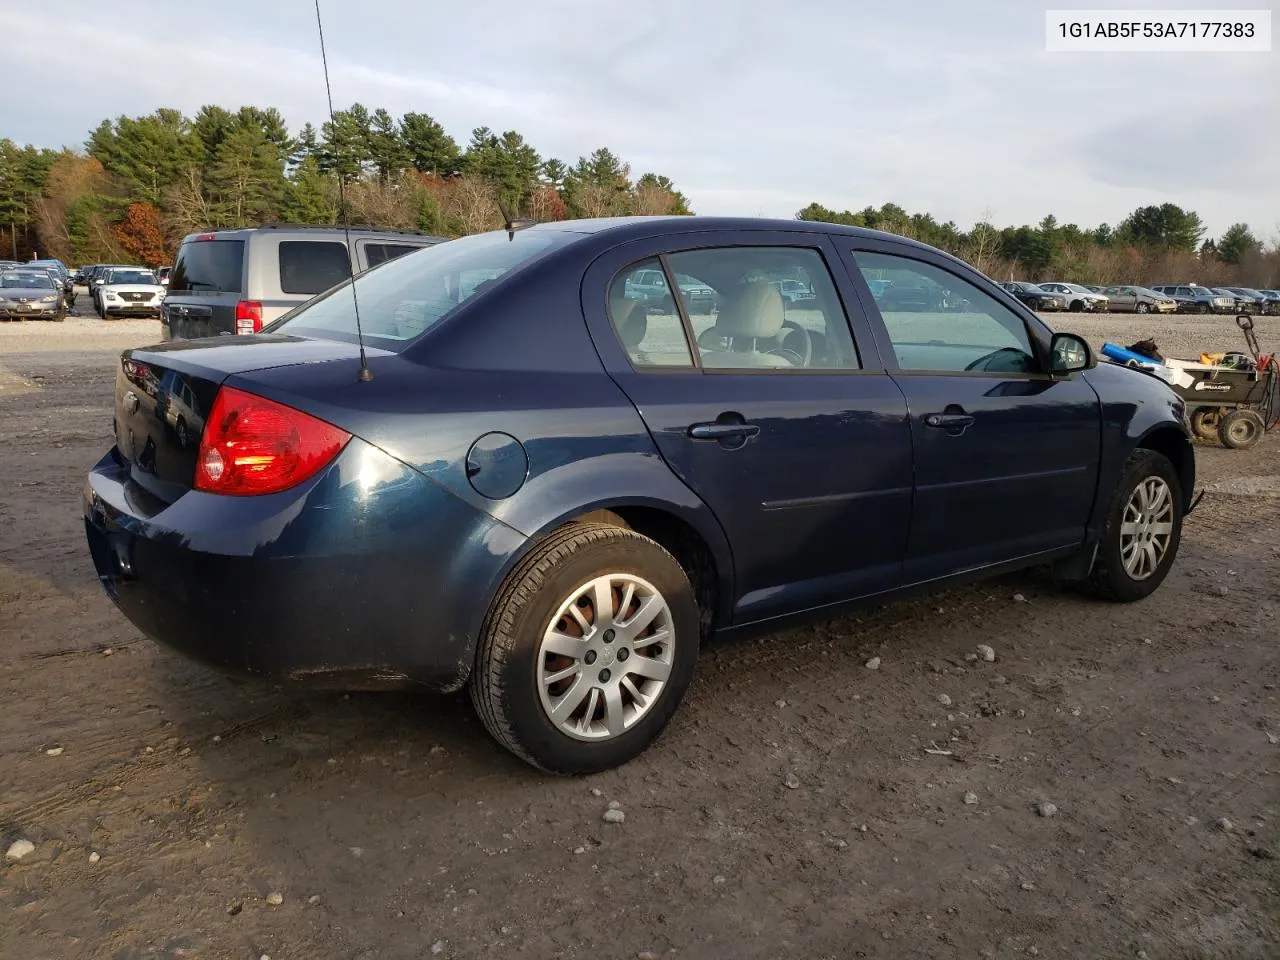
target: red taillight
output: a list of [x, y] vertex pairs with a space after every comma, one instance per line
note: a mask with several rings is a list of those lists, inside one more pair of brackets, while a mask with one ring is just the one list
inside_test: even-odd
[[225, 385], [219, 390], [203, 431], [198, 453], [194, 486], [197, 490], [230, 495], [258, 495], [279, 492], [304, 481], [332, 461], [350, 439], [350, 434], [332, 425], [284, 405]]
[[253, 334], [259, 332], [263, 326], [262, 317], [262, 304], [258, 301], [239, 301], [236, 306], [235, 321], [235, 334], [240, 335]]

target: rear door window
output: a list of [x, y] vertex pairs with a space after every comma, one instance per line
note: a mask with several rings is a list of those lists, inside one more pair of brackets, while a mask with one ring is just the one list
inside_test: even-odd
[[279, 246], [280, 287], [283, 293], [290, 294], [314, 295], [325, 291], [349, 278], [351, 274], [350, 258], [345, 243], [325, 241], [282, 241]]
[[239, 239], [220, 240], [188, 240], [181, 245], [170, 275], [169, 292], [222, 293], [242, 293], [244, 242]]

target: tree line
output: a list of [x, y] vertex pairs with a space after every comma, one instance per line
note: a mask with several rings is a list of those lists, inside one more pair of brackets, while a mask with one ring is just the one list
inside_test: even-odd
[[338, 223], [341, 191], [345, 191], [347, 222], [457, 236], [501, 226], [504, 215], [549, 220], [634, 214], [691, 214], [687, 199], [666, 176], [648, 172], [633, 178], [631, 166], [604, 146], [570, 164], [541, 154], [517, 132], [478, 127], [462, 146], [433, 117], [409, 112], [396, 120], [384, 108], [371, 111], [358, 102], [316, 128], [310, 123], [291, 133], [276, 108], [203, 106], [193, 118], [168, 108], [143, 116], [105, 120], [90, 133], [83, 151], [43, 149], [0, 139], [0, 257], [23, 259], [36, 252], [75, 264], [100, 261], [165, 263], [184, 234], [198, 230], [252, 226], [265, 222]]
[[[604, 146], [570, 164], [543, 155], [518, 132], [477, 127], [461, 145], [433, 117], [412, 111], [400, 117], [357, 103], [316, 127], [309, 123], [291, 132], [276, 108], [203, 106], [192, 118], [172, 109], [100, 122], [80, 150], [49, 150], [0, 139], [0, 257], [56, 256], [65, 261], [168, 263], [180, 238], [190, 232], [279, 221], [333, 225], [340, 219], [340, 195], [345, 195], [348, 222], [456, 236], [499, 227], [505, 214], [544, 220], [636, 214], [691, 214], [687, 199], [666, 176], [648, 172], [634, 178], [630, 166]], [[892, 204], [841, 213], [813, 202], [795, 217], [867, 227], [914, 238], [954, 253], [997, 279], [1066, 279], [1087, 283], [1195, 282], [1280, 287], [1280, 248], [1266, 248], [1246, 224], [1238, 223], [1211, 239], [1199, 215], [1171, 203], [1138, 208], [1117, 224], [1085, 228], [1047, 216], [1036, 225], [996, 227], [989, 212], [969, 230]]]
[[1208, 285], [1238, 285], [1271, 289], [1280, 287], [1280, 237], [1267, 248], [1245, 222], [1231, 225], [1218, 239], [1211, 238], [1198, 214], [1170, 203], [1140, 207], [1114, 226], [1104, 223], [1091, 228], [1061, 223], [1049, 214], [1036, 225], [995, 227], [989, 211], [967, 232], [952, 222], [938, 222], [931, 214], [911, 214], [893, 203], [840, 213], [815, 203], [798, 212], [798, 218], [877, 229], [915, 239], [955, 254], [994, 278], [1103, 284], [1200, 283]]

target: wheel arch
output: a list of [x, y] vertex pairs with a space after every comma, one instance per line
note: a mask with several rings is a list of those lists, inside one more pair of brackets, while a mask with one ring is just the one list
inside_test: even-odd
[[547, 523], [530, 538], [530, 548], [569, 524], [594, 522], [607, 523], [631, 529], [655, 541], [675, 557], [690, 578], [700, 610], [704, 638], [714, 629], [725, 624], [732, 604], [733, 576], [732, 559], [728, 543], [717, 521], [706, 511], [691, 512], [676, 505], [640, 497], [613, 497], [594, 502], [566, 512]]
[[1190, 502], [1193, 495], [1196, 474], [1193, 442], [1185, 429], [1167, 422], [1153, 427], [1139, 437], [1134, 445], [1134, 449], [1148, 449], [1162, 454], [1173, 464], [1179, 476], [1185, 508]]

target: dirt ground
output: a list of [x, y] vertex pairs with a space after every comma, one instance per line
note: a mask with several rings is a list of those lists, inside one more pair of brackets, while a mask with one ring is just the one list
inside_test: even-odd
[[[209, 958], [634, 957], [1259, 958], [1280, 956], [1280, 580], [1280, 436], [1246, 453], [1198, 446], [1205, 499], [1188, 522], [1176, 569], [1154, 599], [1134, 606], [1107, 605], [1057, 589], [1035, 572], [887, 606], [758, 641], [716, 644], [704, 651], [693, 690], [665, 737], [628, 767], [585, 780], [545, 779], [489, 742], [463, 697], [316, 694], [229, 681], [139, 637], [94, 580], [78, 506], [85, 471], [109, 447], [112, 358], [120, 349], [159, 338], [155, 322], [80, 319], [61, 324], [0, 324], [0, 637], [7, 662], [0, 727], [0, 850], [27, 839], [36, 849], [19, 861], [0, 863], [0, 956], [18, 958]], [[1071, 317], [1056, 326], [1127, 343], [1152, 334], [1169, 356], [1241, 347], [1230, 318]], [[1264, 343], [1280, 349], [1280, 319], [1259, 322]], [[980, 642], [995, 648], [995, 663], [965, 659]], [[601, 822], [609, 801], [621, 802], [625, 823]]]

